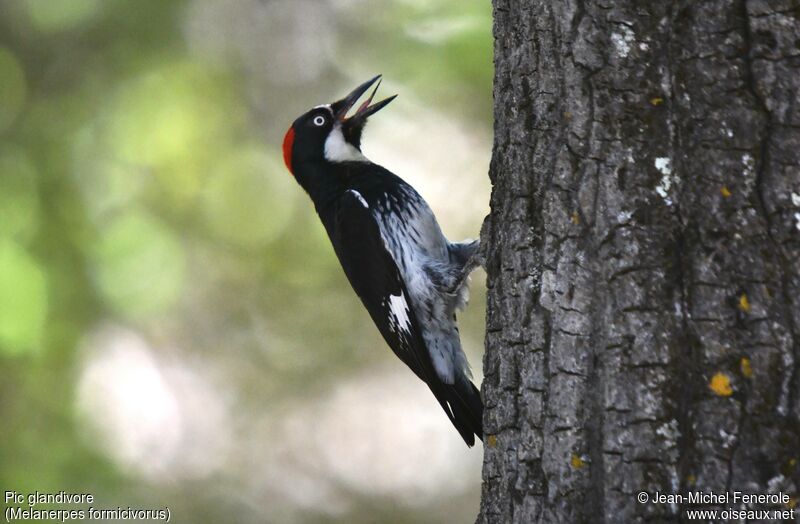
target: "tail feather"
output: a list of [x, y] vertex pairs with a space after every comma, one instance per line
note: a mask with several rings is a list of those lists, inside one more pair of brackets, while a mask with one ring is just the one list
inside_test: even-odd
[[479, 391], [471, 381], [465, 377], [458, 377], [453, 385], [441, 384], [441, 388], [431, 388], [451, 421], [468, 446], [474, 446], [476, 435], [482, 441], [483, 433], [482, 419], [483, 407]]

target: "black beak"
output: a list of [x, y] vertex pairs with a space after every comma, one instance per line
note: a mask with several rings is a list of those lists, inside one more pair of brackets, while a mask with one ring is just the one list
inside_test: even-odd
[[[352, 128], [362, 128], [368, 117], [380, 110], [392, 101], [397, 95], [392, 96], [370, 106], [380, 84], [381, 75], [378, 75], [360, 85], [344, 98], [332, 104], [331, 107], [337, 120]], [[375, 88], [367, 99], [350, 118], [346, 118], [347, 113], [355, 104], [362, 95], [376, 82]]]

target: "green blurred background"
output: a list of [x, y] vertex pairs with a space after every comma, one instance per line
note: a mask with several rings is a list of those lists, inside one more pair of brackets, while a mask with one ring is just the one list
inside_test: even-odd
[[[4, 490], [94, 493], [97, 508], [170, 506], [173, 522], [468, 522], [478, 513], [481, 449], [467, 449], [426, 388], [393, 357], [347, 284], [310, 203], [283, 166], [278, 149], [289, 122], [310, 107], [336, 99], [367, 78], [383, 72], [382, 94], [401, 96], [371, 121], [364, 139], [364, 153], [410, 181], [432, 205], [450, 239], [475, 238], [487, 209], [489, 187], [486, 175], [491, 145], [491, 9], [489, 1], [439, 0], [0, 0], [0, 488]], [[474, 274], [472, 302], [461, 320], [464, 343], [479, 382], [484, 310], [483, 276]]]

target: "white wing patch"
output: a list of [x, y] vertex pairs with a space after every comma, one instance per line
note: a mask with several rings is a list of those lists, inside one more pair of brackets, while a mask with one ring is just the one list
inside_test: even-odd
[[401, 291], [399, 295], [389, 295], [389, 307], [391, 316], [389, 326], [392, 331], [397, 331], [398, 329], [410, 334], [410, 320], [408, 315], [409, 311], [406, 299], [402, 291]]
[[324, 157], [331, 162], [358, 161], [367, 161], [367, 158], [354, 146], [346, 141], [342, 132], [341, 124], [336, 123], [330, 132], [325, 142]]
[[357, 198], [364, 208], [370, 209], [369, 208], [369, 206], [367, 202], [361, 194], [361, 193], [355, 190], [351, 189], [347, 191], [353, 194]]

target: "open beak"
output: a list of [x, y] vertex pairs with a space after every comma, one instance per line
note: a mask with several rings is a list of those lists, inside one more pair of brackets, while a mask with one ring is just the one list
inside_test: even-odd
[[[344, 98], [336, 102], [331, 105], [335, 118], [342, 123], [343, 127], [359, 134], [361, 130], [366, 122], [367, 118], [381, 109], [391, 102], [398, 95], [394, 95], [372, 105], [373, 99], [380, 84], [381, 75], [378, 75], [373, 78], [363, 83], [357, 87], [349, 94]], [[361, 104], [353, 115], [348, 118], [346, 115], [364, 93], [368, 91], [373, 84], [376, 84], [372, 92], [366, 100]]]

